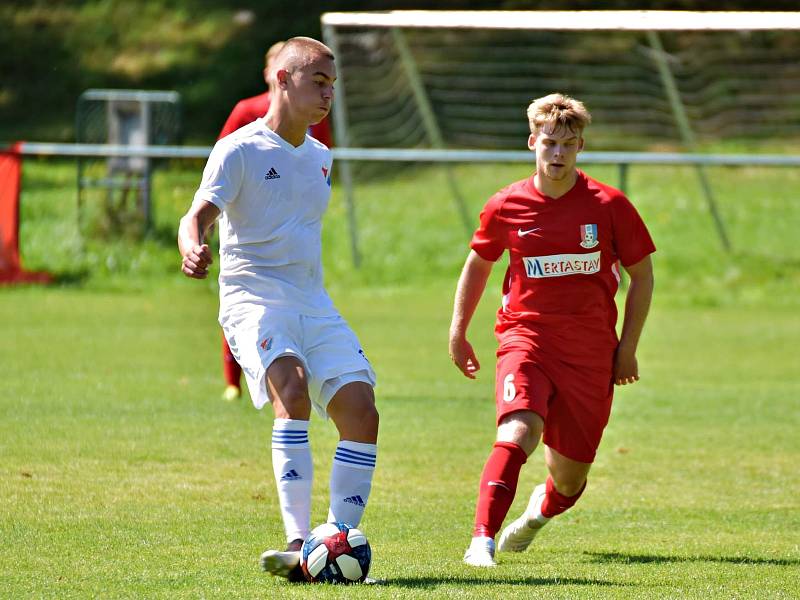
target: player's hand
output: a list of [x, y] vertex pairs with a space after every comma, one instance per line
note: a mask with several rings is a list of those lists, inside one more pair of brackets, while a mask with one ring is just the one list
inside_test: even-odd
[[449, 347], [450, 357], [458, 369], [467, 377], [471, 379], [476, 379], [475, 373], [481, 368], [479, 362], [470, 343], [464, 337], [456, 336], [451, 336]]
[[193, 246], [183, 257], [181, 270], [187, 276], [191, 278], [203, 279], [207, 277], [208, 273], [208, 266], [214, 261], [210, 250], [207, 244]]
[[620, 346], [617, 350], [615, 357], [614, 372], [614, 384], [621, 385], [632, 384], [639, 380], [638, 363], [634, 352], [628, 350]]

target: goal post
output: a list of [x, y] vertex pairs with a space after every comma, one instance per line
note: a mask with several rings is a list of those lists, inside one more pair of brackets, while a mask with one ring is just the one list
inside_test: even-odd
[[[769, 148], [765, 140], [779, 140], [796, 149], [800, 133], [800, 12], [587, 11], [386, 11], [322, 14], [323, 39], [336, 51], [339, 80], [333, 109], [339, 147], [418, 150], [425, 161], [423, 149], [470, 149], [523, 150], [528, 134], [524, 110], [532, 99], [558, 90], [584, 101], [594, 117], [589, 149], [601, 151], [702, 153], [712, 151]], [[698, 180], [722, 246], [729, 250], [730, 242], [709, 181], [700, 165], [695, 165]], [[349, 210], [356, 215], [352, 185], [346, 192]]]

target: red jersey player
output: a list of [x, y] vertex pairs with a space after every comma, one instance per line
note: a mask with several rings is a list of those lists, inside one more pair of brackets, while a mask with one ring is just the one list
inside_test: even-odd
[[[468, 565], [494, 567], [495, 537], [513, 501], [521, 468], [542, 437], [549, 477], [534, 489], [524, 514], [504, 528], [497, 544], [498, 551], [525, 551], [539, 530], [552, 518], [573, 506], [585, 489], [588, 474], [610, 413], [614, 382], [621, 386], [639, 380], [636, 350], [650, 304], [654, 284], [650, 255], [656, 249], [636, 209], [620, 191], [598, 182], [576, 168], [577, 153], [584, 147], [583, 131], [592, 119], [581, 102], [558, 93], [533, 101], [527, 111], [530, 128], [528, 147], [536, 153], [536, 169], [531, 177], [502, 189], [486, 203], [457, 287], [450, 336], [450, 355], [457, 367], [470, 379], [481, 366], [465, 335], [494, 263], [508, 250], [509, 263], [503, 287], [503, 300], [496, 321], [497, 353], [496, 390], [497, 437], [481, 476], [472, 541], [463, 559]], [[630, 277], [621, 336], [616, 335], [617, 312], [614, 297], [618, 287], [620, 263]]]
[[[263, 116], [267, 113], [270, 105], [270, 93], [269, 89], [265, 93], [241, 100], [235, 106], [226, 121], [218, 137], [220, 139]], [[241, 368], [232, 353], [223, 334], [222, 341], [223, 371], [226, 383], [226, 387], [223, 393], [223, 399], [230, 401], [238, 399], [241, 395]], [[318, 123], [310, 126], [309, 131], [310, 135], [330, 148], [332, 144], [332, 136], [329, 122], [327, 117]], [[264, 80], [269, 88], [269, 76], [271, 62], [284, 46], [285, 42], [279, 41], [270, 47], [265, 56], [265, 67], [263, 71]]]

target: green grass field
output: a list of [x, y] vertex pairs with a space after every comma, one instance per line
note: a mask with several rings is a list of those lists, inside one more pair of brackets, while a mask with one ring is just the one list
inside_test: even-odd
[[[795, 240], [800, 217], [800, 174], [778, 169], [720, 169], [709, 171], [735, 249], [731, 255], [721, 251], [691, 169], [632, 169], [629, 191], [656, 238], [656, 296], [639, 355], [643, 380], [617, 391], [614, 410], [583, 500], [545, 529], [530, 552], [501, 558], [496, 570], [473, 570], [460, 562], [469, 537], [479, 474], [493, 437], [493, 313], [499, 300], [499, 268], [470, 330], [484, 367], [477, 381], [465, 380], [449, 362], [446, 347], [452, 292], [466, 249], [466, 236], [439, 169], [408, 168], [358, 187], [358, 210], [364, 265], [357, 272], [350, 263], [345, 208], [337, 190], [325, 228], [327, 279], [337, 304], [359, 334], [379, 375], [378, 402], [382, 416], [378, 468], [363, 527], [373, 546], [375, 587], [292, 586], [258, 572], [260, 551], [283, 542], [269, 458], [270, 412], [222, 402], [215, 284], [181, 279], [174, 229], [199, 179], [200, 165], [176, 166], [157, 175], [157, 231], [143, 242], [77, 234], [73, 171], [71, 163], [29, 161], [26, 165], [22, 204], [22, 255], [27, 267], [55, 271], [60, 283], [46, 288], [0, 288], [0, 366], [0, 597], [115, 598], [800, 598], [800, 378], [796, 362], [800, 335], [800, 254]], [[454, 168], [475, 217], [487, 194], [526, 173], [525, 167], [467, 165]], [[315, 418], [311, 433], [316, 472], [313, 521], [322, 521], [326, 513], [327, 477], [336, 438], [333, 427]], [[529, 490], [545, 476], [539, 449], [525, 466], [512, 516], [524, 508]], [[588, 167], [588, 172], [615, 183], [616, 171]]]

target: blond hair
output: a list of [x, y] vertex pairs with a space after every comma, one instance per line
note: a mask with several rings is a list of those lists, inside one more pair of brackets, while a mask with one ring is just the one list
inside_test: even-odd
[[286, 42], [284, 41], [279, 41], [270, 46], [270, 47], [265, 54], [265, 68], [270, 68], [270, 63], [280, 52], [283, 48]]
[[276, 68], [290, 70], [303, 67], [320, 57], [320, 56], [334, 60], [334, 55], [330, 48], [321, 42], [315, 39], [307, 37], [293, 37], [286, 41], [275, 57]]
[[546, 127], [553, 131], [563, 126], [573, 132], [580, 134], [586, 126], [591, 123], [591, 116], [582, 102], [560, 93], [554, 93], [532, 101], [527, 110], [527, 116], [531, 133], [535, 134], [540, 132]]

